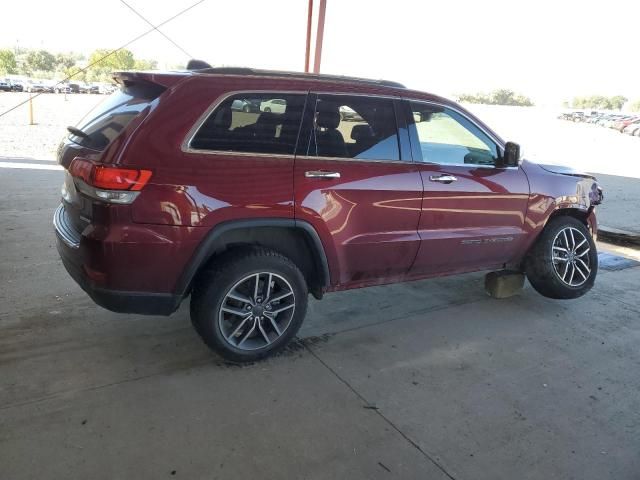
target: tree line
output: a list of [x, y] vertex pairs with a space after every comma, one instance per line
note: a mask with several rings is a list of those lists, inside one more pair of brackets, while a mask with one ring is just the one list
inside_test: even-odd
[[[111, 80], [111, 72], [121, 70], [150, 70], [158, 68], [155, 60], [136, 59], [131, 51], [122, 49], [102, 60], [99, 60], [109, 53], [110, 49], [98, 49], [94, 51], [87, 57], [79, 53], [52, 53], [43, 49], [36, 50], [26, 49], [0, 49], [0, 74], [14, 74], [45, 79], [64, 78], [72, 76], [74, 80], [90, 82], [105, 82]], [[88, 65], [93, 65], [85, 71], [81, 70]]]
[[[571, 108], [584, 109], [611, 110], [620, 110], [628, 100], [625, 96], [620, 95], [609, 97], [598, 95], [591, 95], [593, 96], [574, 97], [571, 103]], [[637, 109], [640, 109], [640, 100], [631, 106]]]
[[458, 101], [467, 103], [478, 104], [497, 105], [520, 106], [534, 106], [533, 102], [530, 98], [523, 95], [516, 94], [514, 91], [506, 89], [498, 89], [489, 93], [461, 94], [457, 96]]

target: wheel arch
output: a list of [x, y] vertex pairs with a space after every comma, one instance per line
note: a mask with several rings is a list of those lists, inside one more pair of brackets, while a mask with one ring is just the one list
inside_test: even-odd
[[567, 207], [565, 208], [559, 208], [552, 212], [547, 219], [545, 226], [553, 219], [560, 216], [570, 216], [584, 223], [587, 228], [590, 228], [588, 218], [591, 212], [591, 209], [587, 210], [579, 208], [571, 207]]
[[231, 250], [245, 246], [259, 246], [272, 249], [290, 258], [300, 269], [305, 277], [310, 292], [317, 298], [321, 298], [324, 290], [330, 283], [330, 275], [327, 257], [321, 240], [315, 229], [307, 222], [300, 220], [280, 218], [269, 218], [265, 219], [249, 219], [225, 222], [213, 228], [198, 247], [183, 271], [174, 289], [177, 294], [183, 297], [189, 293], [198, 274], [204, 268], [214, 259]]

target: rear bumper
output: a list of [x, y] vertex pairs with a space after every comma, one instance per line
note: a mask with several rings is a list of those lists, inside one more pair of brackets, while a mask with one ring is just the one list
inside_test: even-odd
[[120, 313], [132, 313], [150, 315], [169, 315], [177, 309], [182, 299], [181, 296], [165, 293], [137, 292], [108, 289], [99, 286], [87, 275], [83, 265], [83, 255], [81, 245], [81, 235], [67, 222], [64, 208], [61, 204], [54, 214], [53, 222], [56, 235], [56, 246], [64, 266], [68, 273], [91, 298], [95, 303], [108, 310]]

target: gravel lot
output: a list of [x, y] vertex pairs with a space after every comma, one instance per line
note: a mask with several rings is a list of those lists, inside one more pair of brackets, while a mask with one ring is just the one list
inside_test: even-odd
[[[75, 124], [97, 104], [106, 97], [102, 95], [58, 94], [43, 94], [33, 99], [33, 108], [35, 125], [29, 125], [29, 107], [28, 103], [5, 115], [0, 117], [0, 156], [42, 159], [54, 159], [57, 146], [64, 135], [66, 126]], [[10, 93], [2, 92], [0, 96], [0, 113], [28, 99], [29, 93]]]

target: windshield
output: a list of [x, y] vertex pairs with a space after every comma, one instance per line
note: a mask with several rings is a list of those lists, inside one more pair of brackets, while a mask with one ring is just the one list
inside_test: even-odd
[[150, 103], [162, 93], [163, 88], [153, 85], [134, 84], [120, 89], [115, 92], [97, 106], [79, 122], [77, 126], [86, 136], [69, 135], [70, 140], [83, 146], [96, 150], [102, 150], [113, 141], [120, 132], [124, 130], [131, 121], [148, 107]]

